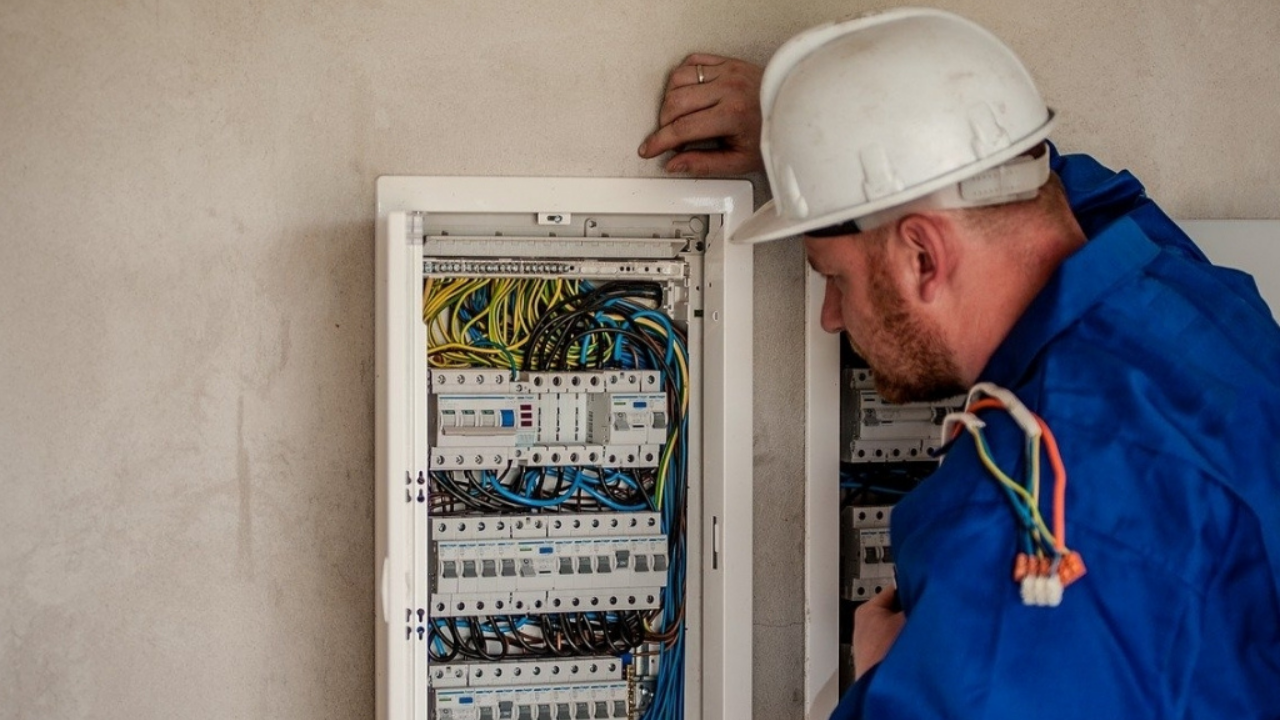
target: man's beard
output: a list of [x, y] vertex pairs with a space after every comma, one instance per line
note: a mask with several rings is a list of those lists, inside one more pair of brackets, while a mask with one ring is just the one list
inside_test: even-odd
[[876, 357], [870, 357], [861, 349], [855, 347], [872, 368], [877, 391], [887, 400], [893, 403], [936, 401], [962, 394], [967, 390], [960, 377], [960, 373], [939, 329], [924, 318], [911, 314], [906, 301], [892, 281], [884, 262], [873, 262], [869, 282], [870, 297], [878, 323], [870, 330], [866, 346], [879, 349]]

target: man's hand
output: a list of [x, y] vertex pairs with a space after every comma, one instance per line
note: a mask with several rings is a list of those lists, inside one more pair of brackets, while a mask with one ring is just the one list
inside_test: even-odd
[[855, 680], [861, 677], [864, 673], [883, 659], [901, 631], [905, 623], [905, 614], [896, 608], [896, 590], [890, 587], [874, 596], [855, 611], [853, 635], [854, 670]]
[[[739, 60], [704, 54], [692, 54], [671, 72], [660, 111], [659, 129], [645, 139], [638, 150], [640, 157], [651, 158], [675, 149], [678, 153], [668, 160], [665, 167], [668, 172], [686, 172], [696, 175], [739, 175], [763, 169], [760, 151], [761, 115], [760, 101], [761, 67]], [[715, 141], [719, 147], [710, 149], [683, 149], [687, 144]], [[702, 83], [698, 77], [699, 66], [702, 72]]]

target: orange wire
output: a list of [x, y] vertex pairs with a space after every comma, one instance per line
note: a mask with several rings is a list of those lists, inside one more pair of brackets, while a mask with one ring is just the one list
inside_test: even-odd
[[[1053, 500], [1053, 528], [1055, 543], [1060, 552], [1067, 552], [1065, 532], [1065, 496], [1067, 476], [1055, 438], [1045, 421], [1036, 414], [1032, 413], [1041, 429], [1043, 439], [1055, 477]], [[993, 398], [984, 398], [968, 406], [967, 411], [971, 413], [985, 409], [1006, 409], [1003, 403]], [[956, 436], [962, 428], [957, 427]]]
[[1046, 448], [1055, 476], [1053, 508], [1053, 526], [1056, 543], [1060, 552], [1066, 552], [1065, 521], [1065, 494], [1067, 479], [1064, 463], [1061, 458], [1055, 438], [1045, 421], [1037, 415], [1034, 416], [1041, 429]]

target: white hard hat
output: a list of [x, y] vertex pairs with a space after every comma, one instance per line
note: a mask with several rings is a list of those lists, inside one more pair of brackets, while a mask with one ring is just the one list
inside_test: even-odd
[[754, 244], [856, 220], [865, 230], [872, 221], [889, 221], [885, 214], [904, 207], [970, 207], [1030, 198], [1048, 178], [1047, 153], [1036, 159], [1017, 157], [1046, 140], [1055, 119], [1026, 70], [1011, 50], [987, 30], [957, 15], [933, 9], [901, 8], [811, 28], [785, 43], [770, 61], [763, 76], [761, 94], [763, 118], [761, 150], [774, 198], [738, 228], [732, 240]]

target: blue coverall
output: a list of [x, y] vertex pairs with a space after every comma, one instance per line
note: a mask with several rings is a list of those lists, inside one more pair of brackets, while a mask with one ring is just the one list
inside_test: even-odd
[[[980, 378], [1013, 390], [1055, 433], [1067, 471], [1067, 544], [1082, 554], [1089, 572], [1066, 590], [1059, 608], [1024, 607], [1010, 573], [1018, 542], [1007, 498], [978, 462], [973, 441], [962, 433], [938, 470], [894, 508], [891, 531], [906, 626], [884, 660], [848, 689], [832, 719], [995, 719], [1280, 718], [1280, 331], [1248, 274], [1213, 266], [1127, 172], [1114, 173], [1087, 156], [1060, 156], [1054, 151], [1053, 163], [1089, 243], [1067, 259], [998, 348]], [[1023, 435], [1003, 413], [986, 411], [987, 436], [996, 458], [1007, 472], [1022, 473]], [[1045, 492], [1040, 511], [1049, 519], [1051, 493]]]

